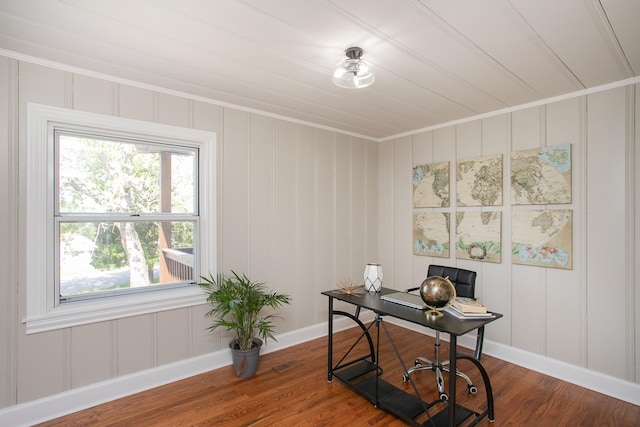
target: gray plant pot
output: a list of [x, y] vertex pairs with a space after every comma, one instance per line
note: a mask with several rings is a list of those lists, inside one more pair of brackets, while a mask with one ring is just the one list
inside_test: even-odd
[[248, 378], [254, 376], [257, 370], [259, 361], [259, 353], [263, 342], [260, 338], [253, 338], [254, 347], [249, 350], [239, 350], [234, 348], [235, 344], [235, 340], [231, 341], [229, 344], [232, 354], [233, 369], [238, 377], [243, 378]]

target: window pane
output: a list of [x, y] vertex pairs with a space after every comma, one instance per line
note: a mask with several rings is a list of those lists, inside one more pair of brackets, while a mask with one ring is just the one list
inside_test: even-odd
[[60, 296], [64, 297], [93, 294], [106, 291], [125, 290], [189, 282], [194, 282], [194, 221], [135, 221], [97, 222], [59, 222]]
[[56, 133], [58, 152], [58, 212], [62, 214], [67, 213], [95, 213], [146, 214], [167, 213], [196, 214], [196, 178], [197, 150], [167, 145], [94, 138], [85, 136], [65, 133]]

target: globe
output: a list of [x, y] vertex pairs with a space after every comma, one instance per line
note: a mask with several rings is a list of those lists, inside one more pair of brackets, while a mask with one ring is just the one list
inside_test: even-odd
[[455, 287], [448, 277], [430, 276], [423, 281], [420, 287], [420, 296], [430, 310], [425, 314], [437, 317], [442, 316], [441, 311], [448, 307], [455, 298], [456, 296], [456, 292]]

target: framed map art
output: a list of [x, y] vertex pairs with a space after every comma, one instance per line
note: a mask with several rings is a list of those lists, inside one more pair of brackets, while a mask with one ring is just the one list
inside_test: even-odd
[[450, 207], [449, 162], [445, 161], [446, 162], [418, 165], [413, 168], [413, 207], [418, 208], [441, 207]]
[[426, 212], [422, 213], [414, 213], [413, 218], [413, 237], [414, 247], [413, 251], [414, 255], [430, 256], [448, 258], [450, 251], [450, 214], [447, 212]]
[[537, 149], [513, 152], [511, 154], [511, 205], [569, 204], [572, 200], [571, 143], [562, 145], [550, 146]]
[[456, 173], [457, 207], [475, 206], [501, 206], [503, 203], [503, 159], [502, 155], [491, 156], [461, 160], [457, 162]]
[[572, 269], [572, 210], [513, 210], [512, 215], [512, 234], [511, 255], [513, 264], [531, 265], [551, 268]]
[[457, 259], [464, 259], [488, 262], [501, 263], [501, 227], [502, 213], [497, 211], [485, 212], [475, 212], [456, 212], [456, 237], [455, 254]]

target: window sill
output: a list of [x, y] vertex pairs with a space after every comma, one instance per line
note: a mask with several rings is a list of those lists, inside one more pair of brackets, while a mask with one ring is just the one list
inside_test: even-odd
[[26, 333], [30, 334], [43, 332], [100, 322], [163, 311], [182, 308], [206, 303], [206, 296], [198, 286], [190, 286], [190, 287], [156, 291], [132, 295], [125, 295], [87, 301], [82, 301], [67, 303], [52, 309], [47, 313], [41, 316], [28, 317], [22, 322], [26, 324]]

